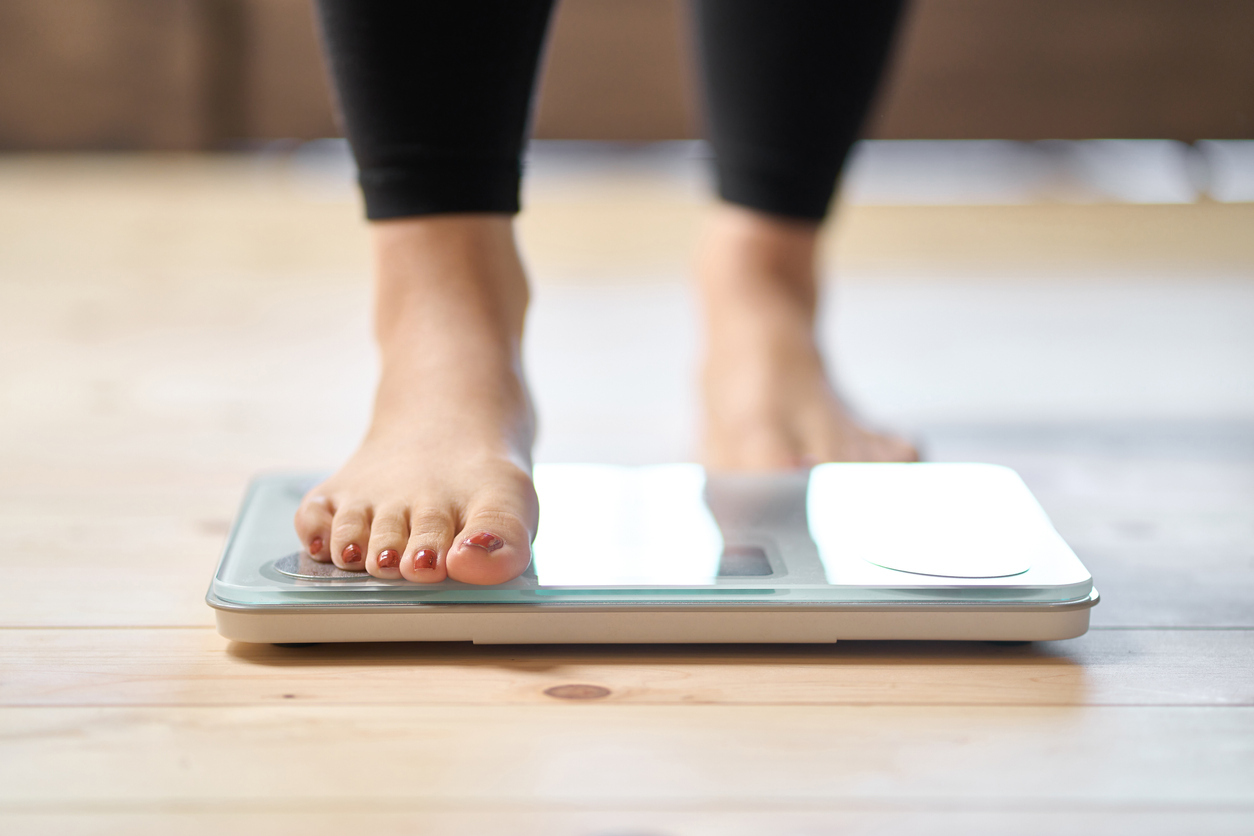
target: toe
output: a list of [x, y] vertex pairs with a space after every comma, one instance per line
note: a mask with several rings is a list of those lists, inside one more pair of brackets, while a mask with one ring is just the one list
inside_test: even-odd
[[330, 546], [332, 559], [336, 566], [343, 569], [358, 571], [365, 569], [365, 557], [369, 539], [371, 515], [369, 506], [350, 504], [337, 510], [332, 523]]
[[365, 568], [372, 576], [388, 579], [397, 579], [401, 577], [400, 564], [409, 534], [407, 517], [409, 509], [402, 507], [379, 510], [374, 514], [370, 524], [369, 543], [366, 552]]
[[448, 576], [456, 580], [474, 584], [498, 584], [517, 577], [526, 569], [531, 559], [531, 544], [535, 529], [534, 516], [524, 516], [525, 512], [511, 510], [481, 509], [469, 515], [468, 522], [458, 534], [446, 558]]
[[425, 511], [412, 516], [409, 525], [410, 535], [400, 565], [400, 574], [408, 580], [420, 583], [434, 583], [442, 581], [447, 577], [446, 562], [457, 528], [452, 514], [433, 511]]
[[299, 538], [306, 551], [316, 560], [323, 562], [331, 561], [329, 543], [333, 517], [333, 506], [327, 497], [311, 491], [303, 500], [295, 515], [295, 528]]

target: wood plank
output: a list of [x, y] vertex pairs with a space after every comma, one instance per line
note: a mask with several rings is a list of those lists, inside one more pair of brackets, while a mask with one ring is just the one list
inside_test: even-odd
[[926, 432], [926, 450], [934, 459], [987, 461], [1011, 466], [1023, 476], [1058, 529], [1092, 573], [1104, 599], [1091, 618], [1096, 627], [1254, 627], [1254, 560], [1254, 424], [1235, 422], [1210, 426], [1164, 425], [937, 427]]
[[559, 703], [542, 706], [298, 706], [166, 708], [0, 708], [0, 736], [7, 754], [0, 762], [0, 811], [50, 813], [79, 805], [166, 808], [266, 804], [334, 811], [338, 805], [401, 803], [413, 808], [501, 804], [568, 805], [572, 807], [738, 805], [907, 808], [921, 804], [956, 810], [1254, 810], [1254, 708], [1117, 708], [806, 706], [639, 706]]
[[0, 827], [10, 836], [56, 833], [64, 836], [121, 834], [128, 836], [177, 833], [183, 836], [254, 836], [341, 836], [346, 832], [361, 832], [384, 836], [474, 836], [502, 833], [512, 836], [588, 836], [592, 834], [663, 834], [670, 836], [758, 836], [765, 833], [844, 833], [869, 834], [924, 833], [934, 836], [1056, 836], [1061, 833], [1099, 833], [1110, 836], [1247, 836], [1254, 825], [1254, 814], [1246, 812], [1131, 812], [1034, 810], [1030, 812], [956, 812], [942, 809], [909, 811], [798, 811], [790, 804], [767, 810], [742, 808], [698, 811], [684, 810], [644, 811], [619, 807], [595, 811], [545, 810], [504, 805], [454, 811], [425, 809], [421, 812], [380, 811], [377, 805], [364, 803], [348, 812], [313, 812], [297, 809], [274, 812], [228, 813], [210, 804], [190, 812], [184, 804], [179, 812], [116, 812], [109, 807], [80, 813], [0, 814]]
[[589, 684], [605, 690], [602, 702], [630, 704], [857, 705], [1190, 705], [1195, 706], [1254, 705], [1254, 631], [1095, 631], [1080, 639], [1027, 646], [999, 646], [986, 643], [847, 642], [829, 646], [561, 646], [515, 647], [408, 643], [317, 646], [294, 648], [229, 643], [207, 630], [0, 630], [0, 667], [9, 672], [0, 682], [0, 706], [174, 706], [286, 704], [353, 705], [524, 705], [553, 703], [550, 689]]
[[[350, 173], [283, 156], [262, 159], [249, 155], [156, 158], [133, 155], [50, 157], [15, 155], [0, 160], [0, 216], [5, 232], [0, 262], [7, 279], [35, 281], [43, 299], [59, 299], [65, 281], [76, 280], [94, 305], [114, 303], [140, 283], [170, 293], [125, 299], [150, 309], [178, 300], [174, 288], [194, 291], [234, 285], [236, 305], [249, 312], [278, 285], [290, 292], [283, 306], [305, 305], [310, 286], [329, 282], [363, 292], [369, 264], [368, 238]], [[1038, 204], [1002, 206], [839, 206], [836, 221], [824, 230], [825, 251], [841, 281], [881, 277], [1064, 278], [1248, 276], [1254, 260], [1254, 243], [1249, 235], [1254, 204], [1205, 202], [1189, 204]], [[709, 198], [672, 170], [640, 164], [625, 168], [531, 177], [518, 229], [528, 265], [538, 283], [591, 284], [683, 281]], [[329, 305], [317, 304], [300, 316], [318, 315]], [[297, 341], [305, 328], [277, 334]], [[135, 325], [125, 308], [123, 324]]]
[[1099, 578], [1104, 602], [1094, 610], [1091, 623], [1095, 626], [1116, 628], [1137, 627], [1171, 628], [1184, 627], [1254, 627], [1254, 566], [1249, 553], [1198, 553], [1187, 550], [1165, 552], [1144, 550], [1118, 552], [1081, 549], [1077, 550], [1095, 578]]
[[[213, 614], [203, 600], [225, 535], [215, 517], [122, 514], [100, 516], [68, 513], [1, 523], [10, 543], [9, 559], [0, 559], [0, 626], [147, 626], [213, 626]], [[39, 555], [38, 571], [31, 564], [31, 555]], [[212, 499], [205, 496], [205, 508], [212, 514]]]
[[[0, 515], [10, 549], [0, 556], [0, 627], [210, 626], [214, 620], [203, 598], [239, 494], [234, 484], [201, 494], [186, 484], [187, 493], [155, 514], [122, 510], [126, 502], [145, 510], [161, 505], [153, 492], [133, 487], [117, 496], [118, 510], [90, 513], [51, 510], [75, 505], [72, 493], [49, 496], [45, 505]], [[1110, 543], [1086, 530], [1132, 525], [1146, 513], [1110, 513], [1090, 508], [1083, 520], [1054, 513], [1057, 524], [1093, 574], [1104, 599], [1091, 616], [1096, 627], [1254, 627], [1254, 569], [1249, 550], [1238, 545]], [[1155, 512], [1154, 519], [1174, 525], [1177, 536], [1200, 540], [1216, 526], [1199, 517]], [[55, 583], [46, 572], [31, 571], [35, 554], [43, 566], [56, 566]], [[166, 492], [177, 492], [187, 473], [168, 476]], [[1220, 519], [1220, 527], [1238, 527], [1242, 519]], [[249, 467], [240, 465], [237, 484], [243, 486]], [[1051, 513], [1062, 506], [1043, 496]], [[101, 473], [101, 484], [118, 483]], [[1223, 515], [1215, 508], [1211, 521]]]

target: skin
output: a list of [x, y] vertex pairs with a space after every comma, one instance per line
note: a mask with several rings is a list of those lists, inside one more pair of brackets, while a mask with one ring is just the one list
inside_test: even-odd
[[705, 412], [704, 459], [708, 467], [724, 470], [768, 470], [803, 467], [830, 461], [916, 461], [916, 450], [900, 439], [871, 432], [853, 420], [831, 385], [815, 341], [819, 224], [778, 218], [724, 203], [714, 211], [699, 249], [696, 272], [705, 321], [706, 344], [702, 380]]
[[[508, 215], [462, 214], [401, 219], [372, 223], [376, 284], [376, 336], [383, 364], [371, 425], [360, 447], [339, 471], [306, 495], [295, 517], [296, 532], [313, 558], [381, 577], [433, 584], [448, 578], [473, 584], [496, 584], [514, 578], [526, 568], [538, 522], [538, 504], [530, 476], [535, 417], [521, 368], [520, 345], [529, 292]], [[829, 383], [814, 338], [818, 227], [723, 204], [713, 212], [699, 251], [696, 269], [707, 333], [703, 380], [706, 464], [712, 468], [742, 470], [794, 468], [824, 461], [909, 461], [917, 457], [906, 442], [867, 431], [849, 416]]]

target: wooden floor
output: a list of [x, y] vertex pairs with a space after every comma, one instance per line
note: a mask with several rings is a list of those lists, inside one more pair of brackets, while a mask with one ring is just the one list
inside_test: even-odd
[[[291, 177], [266, 161], [15, 159], [0, 164], [0, 537], [0, 833], [184, 833], [683, 834], [956, 833], [1247, 834], [1254, 831], [1254, 423], [1249, 415], [1192, 416], [1188, 421], [937, 423], [914, 427], [932, 459], [1001, 461], [1020, 470], [1093, 575], [1104, 597], [1086, 637], [1052, 644], [848, 643], [818, 647], [504, 647], [384, 645], [283, 648], [232, 644], [217, 637], [202, 597], [247, 476], [265, 467], [331, 465], [356, 441], [371, 383], [363, 236], [352, 198]], [[848, 270], [865, 277], [930, 268], [935, 279], [1015, 269], [1081, 283], [1099, 272], [1135, 283], [1137, 270], [1254, 280], [1253, 209], [1202, 203], [1185, 207], [852, 208], [834, 241]], [[615, 206], [595, 186], [538, 188], [523, 237], [541, 284], [620, 282], [678, 272], [699, 207], [657, 185], [625, 185]], [[603, 697], [569, 700], [555, 687], [600, 685]]]

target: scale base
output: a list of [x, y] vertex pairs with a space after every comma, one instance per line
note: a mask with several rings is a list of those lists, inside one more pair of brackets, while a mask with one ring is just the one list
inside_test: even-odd
[[1012, 607], [925, 605], [911, 610], [900, 605], [821, 607], [784, 606], [734, 607], [727, 606], [643, 608], [441, 605], [428, 608], [358, 609], [347, 611], [274, 612], [231, 608], [222, 602], [215, 603], [219, 634], [234, 641], [273, 644], [405, 641], [437, 641], [493, 644], [832, 643], [842, 640], [1040, 641], [1075, 638], [1088, 631], [1090, 610], [1100, 599], [1095, 589], [1087, 600], [1075, 603]]

